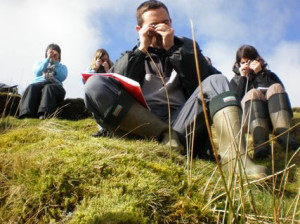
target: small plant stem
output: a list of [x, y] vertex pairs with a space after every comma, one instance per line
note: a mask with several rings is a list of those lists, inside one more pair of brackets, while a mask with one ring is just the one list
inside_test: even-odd
[[[165, 91], [166, 95], [167, 104], [168, 110], [168, 119], [169, 133], [169, 140], [171, 141], [172, 138], [172, 134], [171, 117], [171, 111], [169, 97], [168, 92], [166, 86], [166, 84], [164, 80], [162, 72], [157, 66], [157, 65], [153, 59], [148, 51], [146, 51], [147, 54], [154, 65], [159, 75]], [[170, 143], [170, 157], [172, 163], [172, 142], [171, 142]], [[171, 169], [171, 174], [173, 174], [173, 169]]]
[[[192, 177], [193, 161], [194, 145], [195, 131], [193, 131], [191, 144], [191, 150], [189, 158], [190, 158], [189, 167], [189, 188], [188, 192], [189, 192], [192, 184]], [[196, 128], [195, 125], [196, 127], [196, 116], [194, 116], [194, 123], [193, 130], [197, 129]]]
[[297, 211], [298, 204], [300, 196], [300, 189], [299, 189], [296, 199], [294, 210], [292, 220], [293, 220], [292, 223], [294, 223], [295, 218]]
[[230, 194], [227, 188], [226, 183], [225, 177], [219, 160], [217, 151], [215, 145], [213, 141], [212, 135], [210, 127], [210, 124], [208, 119], [208, 115], [206, 109], [207, 109], [206, 106], [203, 94], [201, 76], [201, 74], [199, 66], [198, 55], [195, 38], [193, 22], [191, 20], [191, 27], [192, 31], [193, 43], [195, 59], [196, 69], [199, 86], [200, 95], [202, 100], [201, 99], [204, 114], [206, 125], [210, 141], [210, 142], [212, 146], [215, 159], [221, 176], [224, 186], [226, 194], [229, 199], [229, 202], [230, 210], [233, 211], [233, 207], [232, 202], [230, 195]]

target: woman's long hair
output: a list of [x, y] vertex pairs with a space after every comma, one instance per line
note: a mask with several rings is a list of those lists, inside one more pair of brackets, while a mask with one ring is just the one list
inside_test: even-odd
[[108, 52], [104, 49], [98, 49], [95, 53], [94, 57], [90, 66], [90, 68], [96, 71], [96, 63], [99, 58], [101, 59], [103, 56], [107, 55], [108, 59], [109, 68], [111, 68], [113, 65], [112, 61], [110, 59]]
[[267, 64], [264, 59], [260, 56], [258, 52], [253, 46], [249, 45], [243, 45], [237, 50], [236, 55], [236, 60], [233, 66], [233, 70], [236, 74], [239, 73], [238, 68], [240, 67], [240, 63], [242, 58], [246, 58], [250, 60], [256, 60], [260, 62], [263, 70], [267, 67]]

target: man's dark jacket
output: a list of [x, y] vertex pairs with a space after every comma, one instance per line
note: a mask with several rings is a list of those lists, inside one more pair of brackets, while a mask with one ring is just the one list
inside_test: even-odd
[[[166, 76], [170, 75], [173, 69], [179, 74], [180, 81], [184, 95], [188, 99], [189, 97], [194, 91], [198, 86], [198, 81], [196, 69], [195, 57], [193, 44], [193, 40], [183, 37], [174, 37], [174, 44], [168, 51], [156, 49], [149, 47], [148, 51], [150, 54], [154, 54], [158, 56], [163, 64], [164, 72]], [[120, 59], [118, 59], [111, 71], [112, 72], [120, 74], [135, 80], [142, 86], [146, 72], [145, 69], [145, 60], [148, 54], [139, 50], [137, 45], [130, 51], [128, 51], [123, 54]], [[208, 64], [205, 58], [202, 54], [198, 44], [196, 44], [196, 49], [198, 56], [199, 65], [200, 65], [201, 80], [203, 80], [207, 77], [212, 74], [219, 74], [220, 72], [212, 66]]]

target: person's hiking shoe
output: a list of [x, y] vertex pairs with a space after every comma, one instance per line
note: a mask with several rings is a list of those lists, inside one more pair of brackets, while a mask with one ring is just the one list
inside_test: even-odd
[[100, 130], [90, 136], [95, 137], [98, 138], [96, 137], [108, 136], [109, 132], [107, 130], [103, 129]]

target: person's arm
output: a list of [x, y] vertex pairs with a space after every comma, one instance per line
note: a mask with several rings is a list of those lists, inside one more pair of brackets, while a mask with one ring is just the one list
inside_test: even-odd
[[[196, 68], [195, 58], [193, 42], [191, 39], [185, 38], [180, 38], [176, 37], [174, 43], [176, 44], [172, 48], [167, 51], [167, 55], [169, 55], [169, 59], [173, 67], [180, 75], [182, 81], [182, 85], [184, 89], [187, 93], [187, 95], [191, 95], [195, 89], [198, 85], [197, 71]], [[203, 80], [210, 75], [209, 71], [209, 67], [208, 63], [205, 58], [202, 54], [200, 48], [196, 42], [196, 51], [197, 53], [201, 76], [201, 80]]]
[[55, 64], [55, 76], [54, 74], [55, 79], [56, 79], [61, 82], [62, 82], [67, 78], [68, 72], [67, 67], [59, 62], [57, 61], [53, 64]]
[[244, 97], [247, 83], [247, 77], [245, 76], [234, 76], [230, 82], [230, 83], [232, 90], [236, 92], [240, 100]]
[[213, 66], [211, 65], [209, 65], [209, 74], [222, 74], [220, 71]]
[[48, 58], [44, 59], [46, 60], [36, 62], [33, 67], [33, 72], [36, 77], [42, 76], [43, 75], [43, 71], [45, 71], [50, 61], [50, 59]]
[[136, 27], [139, 37], [139, 45], [129, 52], [127, 52], [117, 61], [115, 65], [110, 71], [126, 76], [133, 79], [137, 81], [142, 85], [144, 79], [145, 73], [145, 60], [149, 46], [151, 45], [152, 39], [155, 35], [159, 35], [161, 38], [161, 49], [168, 51], [171, 49], [174, 44], [174, 30], [168, 22], [166, 22], [139, 27], [141, 26]]
[[124, 53], [121, 57], [121, 58], [117, 60], [115, 64], [109, 71], [115, 73], [128, 77], [137, 81], [141, 84], [143, 81], [145, 74], [145, 61], [146, 53], [143, 52], [137, 48], [134, 48], [132, 51]]
[[284, 89], [284, 85], [280, 79], [276, 74], [271, 71], [268, 71], [271, 79], [276, 83], [277, 83], [281, 84]]
[[87, 68], [85, 72], [88, 73], [96, 73], [94, 69], [91, 69], [90, 67], [88, 68]]

